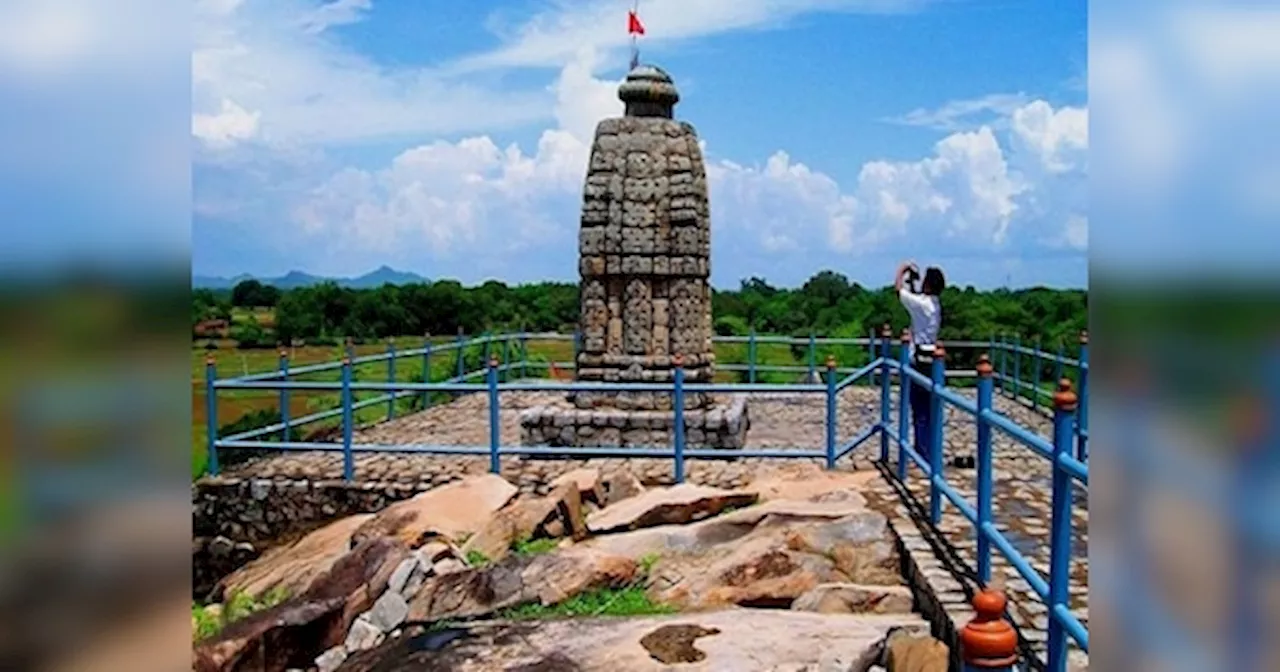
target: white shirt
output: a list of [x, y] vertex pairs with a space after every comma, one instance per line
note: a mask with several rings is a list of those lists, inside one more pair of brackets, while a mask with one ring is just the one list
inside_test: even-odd
[[904, 287], [899, 292], [900, 301], [909, 314], [911, 321], [911, 352], [914, 356], [917, 345], [931, 345], [936, 343], [941, 323], [941, 310], [939, 300], [937, 296], [926, 294], [917, 294]]

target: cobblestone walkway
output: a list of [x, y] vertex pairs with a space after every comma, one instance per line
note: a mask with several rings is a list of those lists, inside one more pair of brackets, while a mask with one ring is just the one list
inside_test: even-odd
[[[995, 523], [1043, 576], [1048, 577], [1051, 464], [1001, 432], [993, 429]], [[488, 398], [476, 393], [427, 410], [356, 431], [353, 441], [358, 444], [462, 446], [488, 446]], [[748, 449], [822, 449], [825, 438], [825, 402], [822, 395], [752, 395], [749, 401], [751, 424], [746, 443]], [[355, 476], [360, 481], [409, 483], [430, 487], [489, 470], [488, 456], [451, 456], [382, 453], [356, 455]], [[673, 467], [671, 459], [555, 459], [508, 456], [502, 459], [502, 472], [526, 491], [545, 493], [557, 475], [586, 465], [606, 471], [625, 466], [648, 485], [671, 484]], [[823, 460], [746, 458], [737, 460], [686, 460], [688, 481], [728, 488], [741, 487], [764, 475], [812, 470]], [[267, 456], [233, 466], [226, 475], [255, 478], [325, 480], [342, 478], [341, 453], [310, 451]], [[1004, 580], [1010, 599], [1010, 612], [1027, 642], [1044, 650], [1048, 613], [1028, 583], [993, 549], [993, 573]], [[1088, 492], [1077, 486], [1073, 512], [1072, 611], [1088, 626]], [[837, 405], [838, 442], [846, 442], [878, 421], [879, 389], [849, 387], [841, 393]], [[958, 510], [944, 499], [943, 518], [939, 530], [968, 572], [976, 572], [976, 542], [973, 528]], [[502, 446], [520, 444], [519, 411], [557, 398], [560, 393], [516, 392], [502, 394], [499, 416]], [[945, 459], [972, 455], [976, 445], [976, 424], [964, 411], [948, 408], [944, 418]], [[1051, 419], [1012, 400], [997, 397], [996, 410], [1047, 439], [1051, 433]], [[892, 482], [875, 478], [869, 501], [891, 517], [901, 520], [908, 515]], [[947, 466], [946, 481], [971, 502], [976, 502], [976, 470]], [[870, 460], [879, 454], [880, 438], [872, 438], [841, 463], [841, 469], [875, 469]], [[910, 469], [907, 486], [917, 506], [928, 507], [928, 483], [918, 469]], [[896, 426], [898, 393], [894, 389], [890, 418]]]

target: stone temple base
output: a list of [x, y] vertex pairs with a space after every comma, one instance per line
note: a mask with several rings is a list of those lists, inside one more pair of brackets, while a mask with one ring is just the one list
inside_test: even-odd
[[[522, 410], [520, 417], [522, 445], [564, 447], [665, 447], [671, 445], [675, 414], [669, 410], [625, 410], [614, 408], [579, 409], [567, 401], [563, 404], [537, 406]], [[709, 408], [685, 411], [685, 447], [692, 449], [720, 449], [731, 450], [743, 448], [750, 424], [746, 394], [717, 398]]]

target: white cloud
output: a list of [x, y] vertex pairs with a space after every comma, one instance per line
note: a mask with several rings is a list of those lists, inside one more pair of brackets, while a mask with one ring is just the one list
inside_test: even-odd
[[1012, 112], [1012, 130], [1016, 140], [1038, 158], [1045, 170], [1054, 173], [1063, 173], [1079, 168], [1087, 159], [1088, 137], [1088, 114], [1086, 108], [1064, 107], [1056, 111], [1045, 101], [1035, 101]]
[[230, 146], [236, 142], [253, 137], [258, 128], [260, 115], [257, 111], [249, 112], [231, 100], [224, 99], [221, 104], [221, 108], [218, 114], [194, 114], [192, 121], [192, 133], [211, 147], [222, 148]]
[[[456, 71], [509, 67], [558, 67], [573, 60], [582, 46], [602, 51], [624, 47], [631, 40], [625, 30], [627, 5], [615, 2], [575, 3], [559, 2], [554, 9], [540, 14], [512, 29], [498, 29], [505, 44], [494, 51], [462, 59], [453, 66]], [[819, 12], [849, 12], [882, 13], [916, 10], [937, 0], [717, 0], [646, 0], [639, 9], [646, 30], [645, 42], [672, 42], [749, 28], [777, 26], [797, 16]]]
[[[1054, 185], [1063, 174], [1080, 182], [1085, 166], [1076, 153], [1087, 148], [1087, 135], [1081, 132], [1082, 109], [1052, 107], [1038, 100], [1012, 111], [1009, 138], [1005, 146], [990, 127], [951, 134], [937, 143], [932, 155], [915, 161], [874, 161], [864, 164], [855, 183], [847, 186], [778, 150], [758, 167], [723, 160], [707, 161], [714, 236], [721, 254], [776, 255], [814, 250], [857, 255], [895, 245], [909, 244], [954, 252], [991, 250], [1018, 240], [1053, 248], [1082, 249], [1088, 237], [1080, 194]], [[308, 231], [323, 239], [338, 238], [367, 251], [388, 254], [407, 247], [439, 255], [502, 251], [514, 255], [540, 249], [572, 249], [591, 134], [598, 120], [622, 111], [614, 93], [617, 83], [600, 80], [589, 74], [595, 53], [586, 51], [564, 68], [555, 84], [557, 128], [543, 132], [535, 152], [526, 153], [515, 145], [502, 148], [488, 136], [471, 137], [457, 143], [435, 142], [405, 151], [381, 171], [342, 171], [316, 191], [296, 213]]]
[[269, 144], [273, 149], [311, 145], [323, 146], [500, 129], [550, 119], [552, 98], [546, 91], [505, 90], [453, 80], [432, 69], [381, 65], [331, 39], [322, 28], [358, 19], [369, 3], [340, 0], [322, 6], [308, 0], [275, 0], [250, 6], [227, 0], [204, 2], [195, 14], [195, 46], [192, 53], [192, 114], [210, 117], [220, 114], [223, 99], [262, 114], [253, 141]]
[[[421, 267], [421, 257], [488, 260], [498, 264], [575, 249], [583, 178], [592, 134], [599, 119], [621, 114], [617, 83], [597, 77], [618, 37], [588, 19], [605, 8], [579, 5], [529, 22], [499, 50], [459, 62], [460, 68], [561, 63], [558, 77], [546, 90], [510, 93], [477, 88], [435, 72], [388, 69], [342, 49], [320, 31], [301, 29], [301, 18], [323, 11], [328, 25], [357, 18], [368, 3], [338, 1], [321, 8], [294, 0], [283, 0], [264, 15], [242, 16], [235, 0], [208, 5], [192, 65], [196, 105], [192, 134], [212, 150], [263, 142], [275, 158], [305, 148], [401, 137], [413, 138], [410, 146], [380, 168], [334, 167], [303, 189], [287, 188], [289, 217], [304, 240], [289, 243], [345, 265], [330, 272], [360, 272], [371, 262]], [[707, 155], [713, 227], [718, 254], [738, 258], [824, 253], [855, 257], [906, 245], [931, 247], [958, 254], [1023, 244], [1080, 250], [1088, 241], [1082, 178], [1087, 172], [1087, 112], [1083, 108], [1057, 107], [1017, 94], [1000, 94], [909, 113], [898, 121], [951, 130], [926, 156], [913, 161], [870, 161], [846, 184], [780, 150], [756, 166]], [[785, 4], [753, 0], [748, 2], [648, 3], [643, 9], [647, 25], [675, 38], [748, 25], [767, 25], [805, 11], [902, 8], [904, 3], [810, 1]], [[532, 147], [501, 143], [489, 134], [508, 125], [543, 118], [555, 120]], [[460, 131], [469, 135], [458, 142], [417, 140]]]
[[335, 0], [317, 8], [306, 15], [300, 23], [307, 33], [319, 33], [332, 26], [354, 23], [363, 19], [365, 14], [372, 6], [372, 0]]
[[968, 129], [983, 125], [995, 125], [1004, 121], [1017, 109], [1027, 104], [1029, 97], [1022, 93], [1014, 94], [993, 94], [974, 99], [950, 101], [937, 109], [918, 108], [904, 115], [887, 119], [884, 121], [904, 125], [932, 128], [936, 130], [953, 131]]

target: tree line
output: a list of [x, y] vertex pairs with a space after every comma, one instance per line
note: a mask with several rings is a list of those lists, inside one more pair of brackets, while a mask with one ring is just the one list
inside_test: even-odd
[[[334, 343], [346, 337], [364, 340], [407, 335], [531, 331], [573, 331], [579, 316], [577, 283], [547, 282], [510, 286], [494, 280], [470, 288], [451, 280], [365, 289], [346, 288], [331, 282], [282, 291], [248, 279], [229, 291], [202, 289], [193, 291], [193, 325], [212, 319], [232, 319], [232, 307], [274, 307], [274, 328], [268, 329], [249, 318], [234, 326], [231, 336], [243, 347], [268, 346], [297, 339], [316, 344]], [[820, 271], [798, 288], [779, 288], [756, 276], [741, 282], [737, 290], [713, 291], [714, 328], [719, 335], [745, 335], [752, 329], [759, 333], [799, 336], [860, 337], [888, 322], [896, 335], [910, 322], [892, 287], [867, 288], [834, 271]], [[948, 287], [942, 296], [943, 314], [942, 339], [984, 339], [1001, 333], [1020, 335], [1026, 344], [1039, 339], [1048, 349], [1063, 341], [1070, 349], [1087, 323], [1087, 291], [1040, 288], [978, 291], [971, 287]]]

